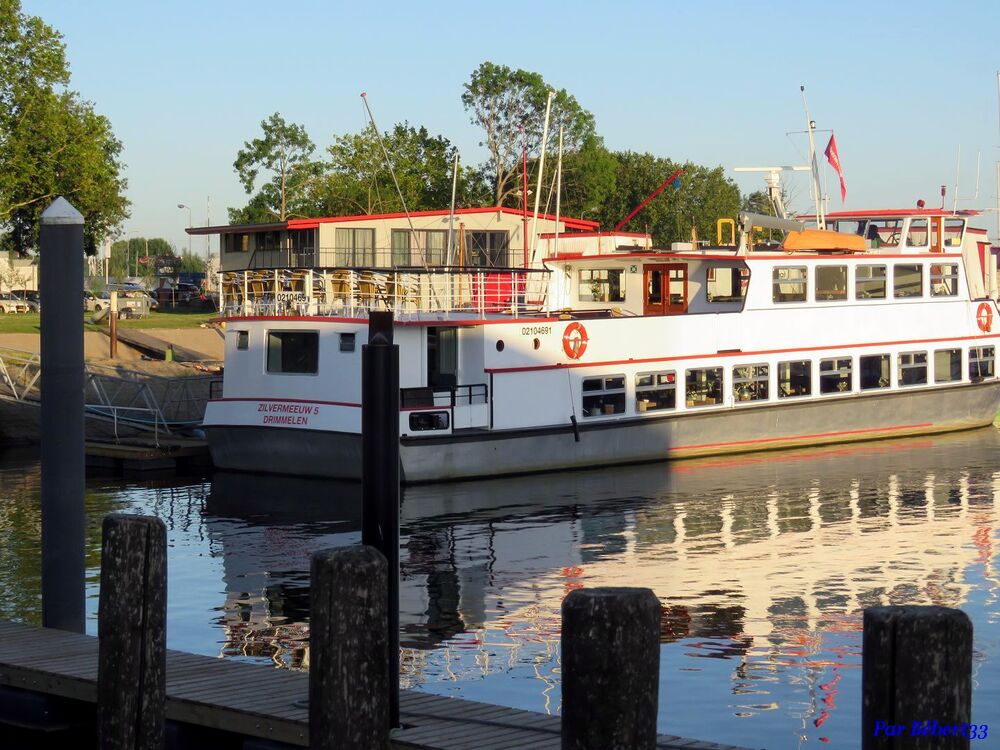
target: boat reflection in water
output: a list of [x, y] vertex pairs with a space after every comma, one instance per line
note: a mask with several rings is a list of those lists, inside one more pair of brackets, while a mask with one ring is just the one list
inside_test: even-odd
[[[402, 672], [405, 686], [542, 710], [558, 710], [559, 608], [566, 593], [581, 586], [647, 586], [662, 601], [661, 730], [733, 742], [770, 735], [781, 746], [814, 738], [854, 745], [859, 737], [860, 630], [862, 609], [879, 604], [935, 604], [966, 609], [977, 627], [977, 697], [973, 720], [987, 722], [988, 705], [978, 697], [997, 694], [1000, 684], [995, 641], [987, 627], [998, 615], [997, 538], [1000, 434], [993, 428], [955, 435], [719, 459], [407, 488], [402, 506], [401, 597]], [[214, 546], [222, 551], [226, 592], [223, 653], [266, 657], [293, 668], [307, 663], [308, 559], [313, 550], [360, 541], [359, 486], [329, 481], [216, 474], [204, 521]], [[713, 726], [705, 727], [706, 711], [714, 711]]]

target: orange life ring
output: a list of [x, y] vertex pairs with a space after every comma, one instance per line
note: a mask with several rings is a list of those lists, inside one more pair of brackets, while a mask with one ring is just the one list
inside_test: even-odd
[[579, 322], [572, 322], [566, 328], [562, 340], [564, 351], [569, 358], [574, 359], [578, 359], [583, 355], [586, 350], [589, 339], [585, 327]]
[[991, 331], [993, 315], [992, 307], [989, 304], [984, 302], [978, 306], [976, 317], [979, 328], [982, 332], [987, 333]]

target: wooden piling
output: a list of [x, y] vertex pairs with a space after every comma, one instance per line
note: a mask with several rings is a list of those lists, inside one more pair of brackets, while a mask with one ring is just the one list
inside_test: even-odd
[[104, 518], [98, 624], [98, 653], [97, 716], [99, 747], [103, 750], [154, 750], [164, 745], [164, 711], [166, 695], [165, 663], [166, 655], [166, 528], [160, 518], [112, 513]]
[[933, 606], [892, 606], [868, 608], [863, 613], [862, 744], [863, 750], [877, 750], [903, 746], [916, 749], [970, 748], [969, 731], [957, 737], [954, 731], [943, 729], [969, 724], [971, 708], [972, 626], [968, 616], [959, 610]]
[[658, 703], [660, 604], [654, 593], [647, 588], [595, 588], [572, 591], [562, 604], [562, 750], [654, 749], [656, 743], [656, 723]]
[[318, 552], [311, 559], [310, 663], [309, 676], [309, 724], [310, 746], [315, 750], [369, 750], [389, 747], [391, 704], [387, 599], [388, 565], [384, 556], [372, 546], [359, 546]]

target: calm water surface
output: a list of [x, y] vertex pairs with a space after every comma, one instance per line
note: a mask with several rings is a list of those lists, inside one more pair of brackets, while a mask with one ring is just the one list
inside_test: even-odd
[[[406, 492], [402, 509], [401, 668], [405, 687], [553, 713], [560, 711], [559, 608], [565, 593], [582, 586], [634, 585], [652, 587], [663, 603], [659, 726], [662, 731], [723, 742], [774, 748], [859, 745], [862, 609], [877, 604], [936, 604], [963, 608], [975, 626], [973, 719], [1000, 734], [1000, 575], [997, 562], [1000, 507], [1000, 432], [990, 429], [953, 436], [547, 476], [413, 488]], [[170, 534], [168, 644], [171, 648], [295, 669], [308, 668], [308, 559], [315, 550], [360, 542], [360, 516], [357, 485], [218, 473], [211, 477], [172, 477], [166, 481], [93, 478], [88, 481], [88, 629], [96, 630], [100, 519], [111, 511], [151, 513], [164, 518]], [[0, 453], [0, 618], [40, 621], [38, 459], [31, 453]]]

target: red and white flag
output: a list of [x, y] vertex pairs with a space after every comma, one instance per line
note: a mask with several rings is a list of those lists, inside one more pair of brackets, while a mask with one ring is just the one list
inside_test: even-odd
[[835, 140], [835, 136], [832, 133], [830, 139], [824, 153], [829, 162], [838, 174], [840, 180], [840, 184], [842, 203], [846, 200], [846, 183], [842, 169], [841, 163]]

